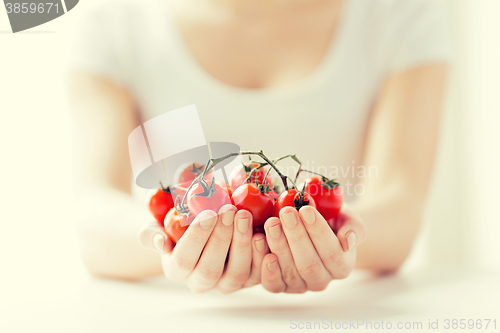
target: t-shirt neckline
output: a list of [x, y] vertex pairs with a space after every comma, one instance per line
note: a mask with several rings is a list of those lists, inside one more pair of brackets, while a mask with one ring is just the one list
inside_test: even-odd
[[320, 62], [314, 70], [301, 79], [286, 85], [282, 85], [266, 88], [256, 88], [256, 89], [237, 87], [224, 82], [216, 78], [207, 71], [197, 60], [189, 49], [186, 43], [174, 16], [171, 6], [170, 1], [166, 1], [167, 7], [167, 29], [173, 48], [172, 52], [176, 55], [176, 60], [179, 61], [179, 65], [186, 69], [191, 77], [202, 85], [204, 89], [212, 90], [215, 93], [219, 92], [227, 96], [233, 96], [239, 98], [243, 98], [247, 97], [253, 99], [259, 98], [284, 97], [297, 94], [302, 92], [309, 91], [325, 80], [331, 73], [335, 66], [339, 58], [340, 52], [345, 41], [346, 32], [350, 14], [350, 0], [343, 0], [340, 10], [339, 19], [336, 29], [330, 41], [326, 52]]

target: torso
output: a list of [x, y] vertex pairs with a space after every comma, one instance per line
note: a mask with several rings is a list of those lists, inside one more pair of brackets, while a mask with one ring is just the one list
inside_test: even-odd
[[373, 103], [388, 72], [403, 31], [421, 23], [412, 14], [421, 12], [420, 5], [430, 6], [435, 0], [311, 0], [310, 5], [281, 13], [278, 17], [251, 15], [247, 12], [230, 12], [204, 6], [188, 11], [186, 3], [179, 0], [131, 0], [131, 5], [116, 13], [114, 7], [103, 13], [105, 25], [101, 27], [110, 37], [113, 53], [105, 58], [110, 68], [118, 68], [140, 109], [139, 117], [146, 121], [170, 111], [192, 104], [196, 105], [206, 141], [226, 141], [236, 143], [244, 150], [263, 150], [271, 159], [292, 153], [301, 158], [306, 168], [337, 179], [343, 186], [360, 180], [354, 173], [363, 162], [365, 139]]
[[[195, 103], [207, 142], [226, 141], [236, 143], [243, 150], [263, 150], [271, 159], [293, 153], [302, 159], [305, 168], [322, 173], [343, 183], [354, 180], [353, 167], [362, 164], [364, 136], [371, 105], [382, 77], [383, 68], [370, 61], [377, 46], [368, 44], [365, 36], [368, 8], [357, 0], [327, 1], [318, 0], [315, 6], [299, 9], [280, 16], [279, 21], [264, 17], [257, 25], [256, 17], [218, 11], [214, 9], [199, 8], [199, 13], [179, 5], [180, 1], [149, 0], [159, 7], [135, 7], [145, 13], [124, 17], [132, 32], [131, 39], [124, 42], [123, 48], [130, 47], [129, 65], [131, 88], [141, 109], [141, 117], [145, 121], [172, 110]], [[285, 160], [282, 165], [297, 166], [292, 162]], [[290, 168], [290, 174], [297, 172]]]

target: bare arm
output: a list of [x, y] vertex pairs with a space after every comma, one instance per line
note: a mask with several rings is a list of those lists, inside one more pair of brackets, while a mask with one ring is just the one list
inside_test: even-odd
[[[366, 223], [369, 237], [358, 249], [357, 267], [381, 271], [397, 269], [407, 257], [417, 232], [433, 165], [438, 135], [441, 102], [446, 73], [446, 65], [435, 64], [412, 70], [389, 79], [381, 92], [372, 120], [369, 133], [365, 164], [378, 166], [378, 177], [365, 180], [366, 192], [354, 205]], [[141, 278], [160, 273], [161, 266], [157, 255], [141, 248], [137, 240], [137, 234], [146, 220], [151, 219], [143, 207], [133, 202], [130, 196], [130, 184], [131, 174], [126, 143], [128, 134], [139, 124], [135, 118], [135, 106], [128, 92], [112, 83], [92, 75], [76, 74], [71, 77], [70, 89], [75, 113], [78, 149], [78, 190], [80, 194], [80, 210], [79, 227], [84, 261], [91, 272], [98, 275], [119, 278]]]
[[127, 90], [103, 78], [85, 73], [75, 73], [70, 76], [69, 88], [75, 132], [75, 150], [76, 180], [79, 216], [77, 221], [83, 260], [90, 272], [96, 275], [114, 278], [129, 279], [138, 279], [157, 274], [162, 272], [160, 256], [141, 247], [137, 239], [138, 232], [151, 217], [141, 204], [133, 201], [131, 195], [131, 181], [132, 177], [127, 144], [128, 134], [139, 124], [136, 118], [134, 101]]
[[[143, 205], [132, 200], [130, 184], [132, 177], [128, 153], [127, 140], [129, 134], [138, 124], [135, 113], [135, 104], [128, 91], [102, 78], [81, 73], [72, 75], [70, 85], [71, 97], [75, 116], [77, 151], [79, 210], [78, 226], [83, 258], [88, 269], [93, 275], [121, 279], [136, 280], [164, 272], [170, 279], [186, 283], [194, 292], [204, 292], [214, 289], [227, 293], [260, 283], [260, 264], [268, 251], [262, 234], [252, 235], [252, 215], [241, 209], [237, 214], [234, 206], [226, 205], [218, 212], [206, 211], [198, 215], [174, 249], [164, 230], [155, 222], [145, 225], [153, 219]], [[159, 246], [154, 240], [159, 236], [164, 246]], [[204, 218], [207, 214], [218, 218]], [[227, 253], [230, 258], [226, 264]]]
[[431, 64], [404, 72], [388, 79], [379, 96], [369, 129], [365, 162], [365, 166], [377, 166], [379, 176], [365, 179], [366, 193], [353, 205], [365, 222], [368, 236], [366, 241], [358, 248], [357, 267], [380, 271], [390, 271], [398, 269], [410, 252], [418, 230], [432, 173], [439, 134], [442, 98], [446, 79], [447, 64]]
[[339, 229], [335, 235], [328, 223], [315, 208], [308, 206], [302, 207], [298, 213], [293, 207], [285, 207], [280, 212], [280, 218], [272, 217], [265, 222], [267, 240], [271, 253], [264, 257], [262, 270], [262, 286], [270, 292], [301, 293], [308, 290], [317, 291], [323, 290], [331, 280], [346, 278], [355, 266], [376, 272], [393, 271], [399, 268], [409, 254], [417, 232], [433, 167], [438, 136], [441, 102], [446, 75], [446, 64], [433, 64], [411, 70], [388, 79], [380, 93], [369, 128], [365, 162], [366, 166], [376, 166], [379, 171], [377, 177], [368, 178], [364, 183], [366, 190], [353, 206], [344, 205], [333, 224]]

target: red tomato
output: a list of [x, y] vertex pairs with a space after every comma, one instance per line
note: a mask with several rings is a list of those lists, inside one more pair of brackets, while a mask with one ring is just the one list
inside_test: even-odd
[[253, 217], [253, 224], [254, 226], [263, 224], [268, 218], [272, 216], [274, 201], [271, 197], [258, 188], [260, 187], [253, 183], [248, 183], [240, 186], [235, 190], [232, 198], [236, 207], [239, 209], [244, 209], [250, 212]]
[[[251, 169], [259, 166], [259, 163], [253, 162], [251, 167], [249, 163], [245, 164], [244, 167], [235, 170], [231, 176], [231, 183], [230, 185], [233, 192], [241, 185], [245, 182], [246, 178], [250, 175]], [[268, 175], [264, 184], [264, 178], [268, 170], [264, 167], [259, 169], [252, 173], [252, 177], [246, 182], [251, 183], [255, 183], [255, 179], [257, 178], [258, 183], [261, 184], [267, 185], [272, 189], [272, 178]]]
[[159, 189], [151, 198], [148, 205], [150, 211], [160, 225], [163, 226], [165, 217], [170, 210], [174, 207], [174, 203], [173, 198], [171, 192], [169, 188], [165, 189]]
[[177, 182], [177, 184], [189, 183], [189, 184], [198, 176], [204, 171], [205, 166], [195, 162], [193, 163], [189, 163], [191, 164], [181, 166], [178, 170], [179, 173], [178, 176], [174, 176], [174, 180], [175, 178]]
[[194, 215], [191, 214], [189, 218], [181, 214], [173, 207], [168, 213], [165, 218], [165, 231], [171, 240], [176, 244], [188, 228], [191, 223], [194, 219]]
[[274, 190], [272, 190], [268, 192], [268, 195], [272, 198], [274, 202], [276, 202], [280, 194], [276, 191]]
[[315, 201], [318, 212], [328, 221], [335, 218], [338, 214], [342, 206], [343, 200], [343, 191], [337, 182], [316, 176], [306, 180], [306, 187], [305, 189]]
[[231, 204], [235, 205], [234, 204], [234, 202], [232, 198], [233, 192], [233, 190], [223, 181], [216, 183], [223, 188], [223, 189], [227, 191], [231, 200]]
[[253, 234], [260, 233], [264, 234], [265, 236], [266, 232], [265, 234], [264, 224], [260, 224], [262, 225], [253, 226]]
[[211, 210], [217, 213], [221, 207], [227, 204], [232, 204], [227, 190], [216, 184], [211, 181], [205, 181], [203, 186], [196, 182], [190, 190], [188, 194], [187, 203], [189, 209], [192, 214], [196, 215], [200, 214], [203, 210]]
[[182, 199], [185, 194], [187, 189], [191, 184], [191, 182], [184, 182], [186, 183], [181, 183], [177, 185], [173, 186], [172, 185], [171, 192], [174, 194], [174, 198], [178, 196], [180, 196], [181, 201]]
[[303, 206], [309, 205], [313, 207], [316, 207], [315, 201], [310, 195], [309, 193], [303, 191], [298, 193], [296, 189], [290, 189], [280, 194], [274, 206], [273, 216], [279, 217], [279, 213], [282, 208], [288, 206], [294, 207], [298, 210]]

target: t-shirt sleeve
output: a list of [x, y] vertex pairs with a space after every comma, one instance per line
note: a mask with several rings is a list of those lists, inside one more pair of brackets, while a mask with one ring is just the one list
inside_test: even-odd
[[391, 32], [393, 43], [392, 53], [389, 57], [389, 72], [392, 73], [400, 72], [423, 64], [435, 62], [451, 62], [453, 54], [451, 32], [449, 14], [445, 5], [442, 0], [406, 0], [402, 1], [398, 0], [395, 3], [391, 16], [392, 25]]
[[126, 32], [120, 25], [124, 19], [124, 14], [119, 5], [112, 6], [109, 3], [88, 9], [80, 17], [73, 32], [72, 37], [70, 55], [68, 63], [68, 69], [70, 72], [77, 71], [82, 71], [102, 76], [122, 85], [125, 85], [128, 77], [127, 70], [127, 58], [128, 54], [124, 48], [123, 40]]

